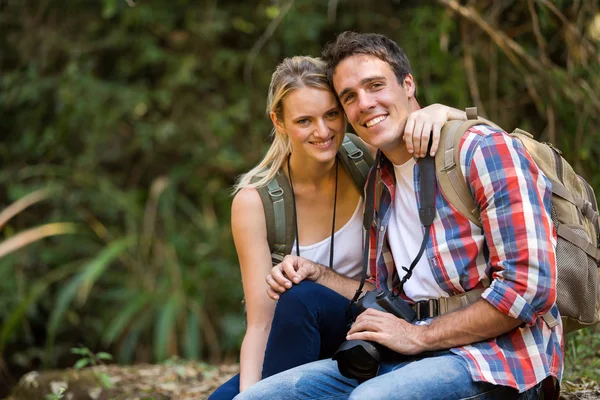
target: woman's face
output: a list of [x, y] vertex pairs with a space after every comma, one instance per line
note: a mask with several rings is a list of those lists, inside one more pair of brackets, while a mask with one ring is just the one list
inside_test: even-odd
[[333, 160], [343, 140], [346, 124], [342, 109], [333, 93], [327, 90], [307, 87], [294, 90], [283, 99], [283, 121], [273, 120], [280, 131], [285, 133], [289, 138], [294, 156], [307, 157], [320, 162], [327, 162]]

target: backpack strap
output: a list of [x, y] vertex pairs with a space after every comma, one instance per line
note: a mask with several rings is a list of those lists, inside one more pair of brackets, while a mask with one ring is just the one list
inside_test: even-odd
[[281, 262], [286, 255], [290, 254], [295, 238], [294, 225], [295, 227], [291, 187], [288, 180], [284, 173], [278, 171], [275, 177], [267, 185], [257, 189], [262, 201], [265, 215], [267, 230], [267, 238], [271, 252], [272, 264], [275, 265]]
[[363, 194], [369, 171], [374, 162], [374, 159], [365, 143], [356, 135], [351, 133], [346, 133], [343, 143], [338, 152], [338, 154], [343, 165], [348, 172], [352, 180], [359, 191]]
[[[281, 262], [286, 255], [290, 254], [295, 240], [295, 226], [292, 194], [292, 190], [287, 177], [282, 171], [278, 171], [275, 177], [265, 186], [257, 188], [263, 205], [267, 229], [267, 237], [271, 253], [272, 264], [275, 265]], [[347, 133], [338, 154], [342, 163], [359, 191], [363, 193], [368, 173], [374, 161], [367, 146], [354, 134]]]
[[435, 156], [435, 160], [438, 182], [445, 197], [458, 211], [478, 227], [482, 227], [479, 210], [467, 185], [460, 166], [459, 147], [461, 141], [466, 132], [473, 126], [483, 124], [499, 128], [497, 125], [485, 119], [478, 117], [476, 107], [466, 108], [468, 121], [453, 120], [446, 123], [441, 130], [440, 141], [443, 151], [438, 151]]

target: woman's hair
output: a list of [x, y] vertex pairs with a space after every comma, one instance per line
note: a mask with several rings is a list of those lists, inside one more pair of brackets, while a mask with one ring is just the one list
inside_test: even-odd
[[[267, 116], [273, 111], [279, 121], [283, 120], [283, 100], [292, 92], [297, 89], [307, 87], [332, 91], [326, 76], [326, 65], [321, 59], [308, 56], [295, 56], [283, 60], [277, 67], [272, 76], [268, 94], [267, 107]], [[291, 152], [291, 147], [288, 136], [273, 127], [271, 134], [273, 141], [265, 156], [260, 163], [248, 172], [240, 176], [234, 188], [234, 194], [245, 187], [258, 188], [267, 185], [275, 176]]]

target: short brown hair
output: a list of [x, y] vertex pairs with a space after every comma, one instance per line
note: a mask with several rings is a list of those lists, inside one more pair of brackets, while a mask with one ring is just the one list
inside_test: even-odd
[[404, 51], [393, 41], [384, 35], [371, 33], [359, 33], [347, 31], [338, 35], [336, 39], [325, 46], [322, 52], [322, 57], [327, 63], [327, 77], [332, 84], [334, 71], [338, 64], [346, 58], [358, 54], [374, 56], [389, 64], [397, 78], [398, 82], [403, 86], [403, 81], [406, 76], [411, 73], [410, 63]]

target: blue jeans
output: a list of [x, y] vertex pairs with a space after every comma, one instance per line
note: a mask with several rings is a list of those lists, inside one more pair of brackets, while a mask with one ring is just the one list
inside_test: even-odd
[[515, 389], [472, 380], [466, 364], [462, 358], [447, 351], [434, 353], [426, 357], [414, 357], [398, 361], [382, 363], [377, 376], [359, 385], [356, 380], [345, 378], [339, 373], [336, 360], [322, 360], [298, 367], [261, 381], [236, 397], [235, 400], [283, 399], [287, 400], [298, 399], [321, 399], [326, 400], [348, 399], [352, 400], [375, 399], [424, 399], [428, 400], [443, 399], [536, 399], [540, 389], [540, 384], [520, 396]]
[[[348, 328], [348, 321], [346, 315], [346, 310], [349, 300], [324, 286], [308, 281], [304, 281], [282, 294], [277, 304], [266, 349], [262, 372], [263, 379], [303, 364], [321, 359], [330, 358], [345, 339]], [[210, 396], [208, 400], [232, 400], [239, 392], [239, 374], [220, 387]]]

